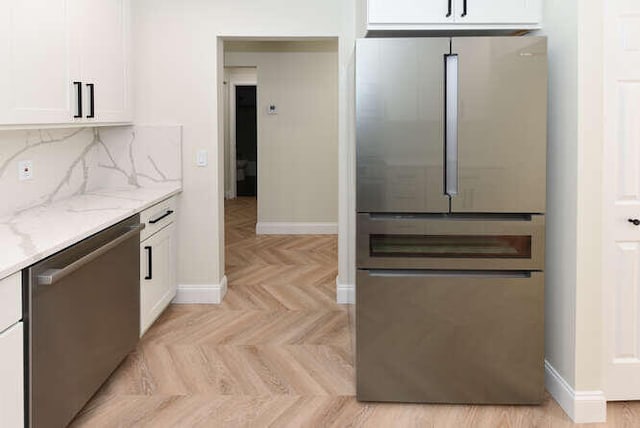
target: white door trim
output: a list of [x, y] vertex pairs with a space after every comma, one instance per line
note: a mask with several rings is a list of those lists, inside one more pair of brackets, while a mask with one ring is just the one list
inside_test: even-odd
[[[229, 199], [235, 199], [237, 196], [237, 190], [236, 145], [236, 90], [237, 86], [257, 86], [257, 67], [228, 67], [229, 73], [229, 130], [230, 140], [228, 157], [229, 169], [229, 192], [226, 197]], [[258, 96], [257, 89], [255, 94]]]

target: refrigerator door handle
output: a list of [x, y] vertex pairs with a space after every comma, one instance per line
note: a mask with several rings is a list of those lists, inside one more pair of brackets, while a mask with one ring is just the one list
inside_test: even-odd
[[451, 197], [458, 195], [458, 55], [453, 54], [445, 56], [445, 140], [445, 193]]

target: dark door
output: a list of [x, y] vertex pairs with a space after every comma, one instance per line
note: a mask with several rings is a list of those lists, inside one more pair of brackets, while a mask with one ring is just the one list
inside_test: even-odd
[[257, 196], [257, 135], [256, 86], [236, 86], [236, 168], [237, 196]]

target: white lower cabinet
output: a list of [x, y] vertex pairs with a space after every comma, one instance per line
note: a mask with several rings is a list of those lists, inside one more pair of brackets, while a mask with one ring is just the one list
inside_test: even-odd
[[23, 323], [19, 322], [0, 334], [0, 426], [10, 428], [20, 428], [24, 427], [24, 353]]
[[[174, 210], [167, 210], [159, 204], [160, 208], [159, 212], [148, 221], [151, 225], [160, 224], [156, 220], [161, 217], [165, 225], [141, 242], [140, 247], [141, 254], [140, 258], [141, 264], [140, 272], [141, 276], [140, 283], [141, 297], [140, 318], [140, 335], [142, 336], [151, 325], [166, 308], [175, 296], [177, 287], [175, 263], [176, 259], [176, 231], [172, 216]], [[157, 209], [153, 207], [148, 210]]]

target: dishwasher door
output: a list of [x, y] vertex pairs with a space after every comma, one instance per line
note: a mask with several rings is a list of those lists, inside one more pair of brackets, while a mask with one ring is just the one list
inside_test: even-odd
[[356, 302], [356, 352], [357, 398], [361, 401], [415, 402], [481, 404], [539, 404], [544, 394], [544, 345], [543, 334], [544, 276], [543, 272], [475, 272], [358, 270], [357, 275]]
[[82, 408], [129, 352], [135, 348], [139, 334], [139, 236], [142, 228], [136, 215], [65, 250], [29, 268], [28, 302], [25, 315], [28, 321], [29, 373], [29, 426], [34, 427], [62, 427], [67, 425]]

